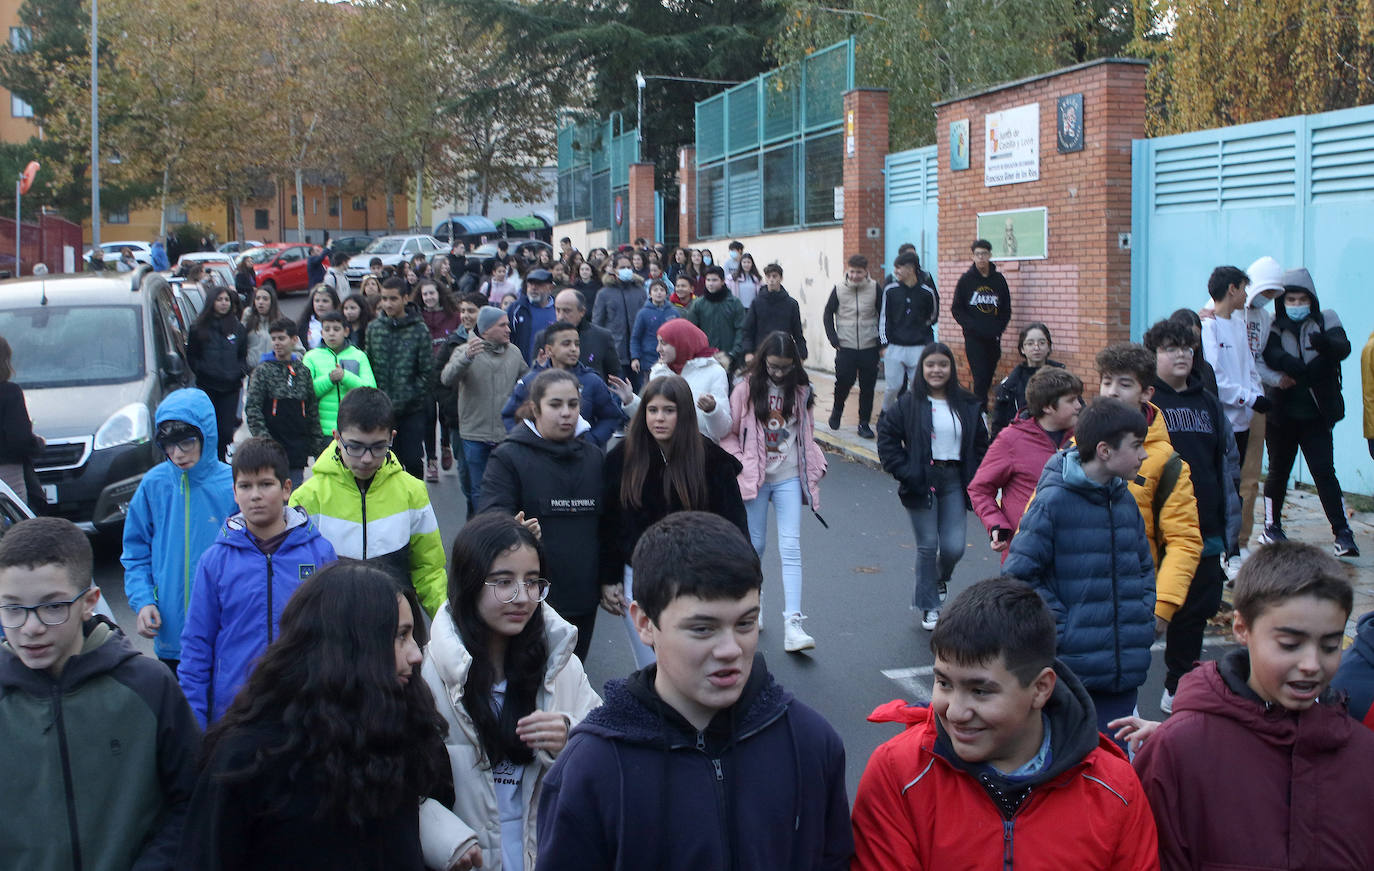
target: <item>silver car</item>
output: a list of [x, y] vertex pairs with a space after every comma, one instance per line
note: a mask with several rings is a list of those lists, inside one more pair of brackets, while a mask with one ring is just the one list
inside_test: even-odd
[[408, 261], [416, 254], [423, 254], [426, 261], [441, 253], [447, 254], [451, 247], [426, 234], [384, 236], [375, 240], [361, 253], [348, 260], [345, 273], [351, 285], [356, 287], [370, 271], [369, 264], [374, 257], [379, 258], [384, 266], [396, 266], [403, 261]]

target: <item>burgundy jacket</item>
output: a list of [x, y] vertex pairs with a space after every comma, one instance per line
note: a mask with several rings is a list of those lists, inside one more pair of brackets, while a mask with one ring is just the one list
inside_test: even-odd
[[1306, 711], [1294, 713], [1265, 703], [1245, 684], [1249, 674], [1248, 650], [1231, 651], [1221, 662], [1207, 662], [1181, 679], [1172, 714], [1136, 755], [1135, 766], [1155, 815], [1159, 835], [1161, 869], [1374, 869], [1374, 733], [1354, 721], [1332, 692]]
[[[1068, 432], [1058, 446], [1035, 420], [1019, 415], [1011, 424], [1004, 428], [992, 442], [967, 489], [973, 509], [989, 533], [997, 526], [1015, 533], [1026, 507], [1034, 493], [1044, 466], [1060, 447], [1067, 445], [1073, 434]], [[1000, 489], [1001, 499], [996, 498]]]

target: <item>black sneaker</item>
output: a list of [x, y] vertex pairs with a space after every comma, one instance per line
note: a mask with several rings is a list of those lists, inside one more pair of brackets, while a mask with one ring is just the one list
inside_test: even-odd
[[828, 420], [828, 425], [831, 430], [838, 430], [841, 425], [841, 417], [842, 411], [838, 410], [832, 410]]
[[947, 600], [948, 590], [947, 580], [940, 580], [938, 583], [938, 594], [939, 598], [942, 603]]
[[1361, 554], [1354, 540], [1352, 531], [1348, 528], [1337, 534], [1335, 538], [1334, 552], [1337, 557], [1357, 557]]
[[1281, 541], [1287, 541], [1288, 539], [1280, 526], [1276, 524], [1270, 524], [1265, 526], [1264, 530], [1259, 537], [1259, 542], [1264, 545], [1270, 544]]
[[857, 430], [859, 436], [865, 439], [875, 439], [875, 433], [868, 423], [859, 423]]

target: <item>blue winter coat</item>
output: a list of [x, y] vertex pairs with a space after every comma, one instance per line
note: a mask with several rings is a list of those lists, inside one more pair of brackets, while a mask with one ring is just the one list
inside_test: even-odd
[[158, 658], [178, 660], [181, 654], [181, 637], [186, 609], [190, 602], [196, 566], [201, 555], [216, 538], [224, 521], [238, 510], [233, 497], [233, 481], [230, 467], [217, 459], [218, 442], [214, 407], [206, 394], [197, 388], [184, 388], [168, 394], [156, 410], [155, 427], [168, 420], [182, 420], [199, 428], [203, 438], [200, 460], [186, 473], [166, 459], [146, 473], [133, 497], [124, 526], [122, 559], [126, 599], [135, 614], [150, 603], [158, 606], [162, 623], [153, 645]]
[[[596, 371], [579, 362], [572, 372], [580, 382], [580, 416], [591, 426], [585, 435], [599, 446], [604, 447], [625, 418], [622, 406], [618, 398], [611, 393]], [[516, 426], [515, 414], [528, 398], [530, 385], [535, 377], [549, 368], [551, 364], [546, 364], [531, 369], [516, 385], [502, 410], [502, 419], [508, 433]]]
[[551, 304], [538, 310], [548, 312], [549, 319], [537, 325], [535, 314], [536, 308], [525, 293], [521, 292], [515, 301], [506, 309], [511, 332], [510, 343], [519, 349], [527, 364], [532, 365], [539, 349], [534, 346], [535, 334], [541, 334], [553, 322], [558, 320]]
[[155, 271], [167, 271], [170, 267], [169, 259], [162, 241], [154, 241], [150, 247], [150, 263]]
[[1047, 602], [1056, 619], [1059, 656], [1091, 692], [1125, 692], [1143, 685], [1151, 662], [1150, 647], [1154, 640], [1154, 573], [1152, 553], [1137, 504], [1123, 480], [1114, 477], [1106, 486], [1090, 480], [1081, 468], [1077, 446], [1056, 453], [1045, 466], [1031, 502], [1022, 518], [1002, 572], [1030, 582]]
[[241, 513], [230, 518], [200, 560], [183, 634], [178, 679], [202, 728], [222, 716], [249, 675], [254, 661], [276, 637], [282, 611], [293, 592], [316, 570], [336, 560], [335, 551], [303, 508], [295, 506], [286, 509], [287, 535], [273, 555], [264, 555], [251, 538]]
[[537, 871], [568, 871], [620, 869], [744, 871], [748, 869], [831, 871], [849, 868], [854, 844], [845, 785], [844, 748], [833, 728], [816, 711], [797, 701], [771, 678], [760, 655], [756, 655], [750, 679], [735, 706], [719, 713], [700, 733], [652, 691], [655, 665], [606, 685], [603, 704], [578, 725], [544, 781], [539, 807]]
[[1374, 612], [1368, 612], [1358, 620], [1355, 642], [1343, 655], [1340, 666], [1332, 683], [1334, 689], [1348, 693], [1349, 712], [1354, 717], [1374, 729]]
[[631, 359], [639, 359], [642, 373], [646, 373], [658, 361], [657, 342], [657, 332], [660, 326], [667, 321], [682, 316], [676, 306], [665, 301], [662, 307], [656, 306], [651, 302], [646, 302], [636, 315], [630, 343]]

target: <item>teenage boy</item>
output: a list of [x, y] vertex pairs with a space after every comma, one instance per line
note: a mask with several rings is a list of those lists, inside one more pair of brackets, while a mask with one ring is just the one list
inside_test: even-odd
[[646, 376], [658, 361], [657, 344], [658, 328], [668, 321], [682, 316], [679, 309], [668, 301], [669, 291], [666, 281], [660, 280], [647, 285], [648, 300], [636, 315], [630, 345], [632, 371]]
[[1203, 542], [1200, 557], [1182, 603], [1168, 622], [1165, 657], [1166, 677], [1161, 709], [1169, 713], [1180, 676], [1192, 669], [1200, 654], [1206, 624], [1220, 607], [1225, 579], [1222, 562], [1226, 550], [1228, 495], [1234, 491], [1227, 461], [1226, 413], [1219, 398], [1203, 387], [1200, 378], [1190, 375], [1194, 356], [1190, 331], [1179, 322], [1168, 318], [1152, 326], [1144, 335], [1144, 346], [1154, 357], [1156, 374], [1152, 399], [1161, 411], [1171, 444], [1187, 464], [1193, 482], [1196, 507], [1195, 523]]
[[879, 317], [879, 342], [887, 349], [883, 352], [885, 387], [883, 406], [884, 413], [894, 405], [903, 389], [917, 377], [917, 368], [924, 346], [934, 340], [933, 326], [938, 319], [939, 302], [938, 293], [932, 285], [921, 283], [919, 277], [919, 260], [913, 250], [899, 255], [894, 262], [895, 280], [884, 288]]
[[1290, 472], [1299, 449], [1310, 471], [1335, 539], [1335, 555], [1352, 558], [1360, 555], [1346, 517], [1341, 487], [1334, 468], [1332, 429], [1345, 415], [1340, 364], [1351, 353], [1351, 344], [1334, 309], [1321, 309], [1312, 279], [1307, 269], [1294, 269], [1283, 274], [1284, 294], [1263, 355], [1271, 367], [1294, 378], [1294, 385], [1274, 390], [1275, 406], [1270, 416], [1268, 435], [1269, 473], [1264, 486], [1266, 528], [1261, 540], [1267, 543], [1285, 539], [1280, 520]]
[[251, 434], [256, 437], [269, 437], [280, 443], [286, 450], [290, 480], [295, 484], [302, 482], [309, 458], [317, 455], [324, 442], [321, 427], [318, 398], [308, 367], [294, 351], [296, 343], [296, 324], [288, 318], [282, 318], [268, 325], [272, 351], [264, 354], [250, 377], [245, 404], [245, 416]]
[[970, 268], [958, 279], [950, 312], [961, 327], [970, 368], [973, 392], [985, 410], [988, 392], [1001, 355], [1001, 337], [1011, 317], [1011, 302], [1007, 282], [991, 261], [991, 245], [986, 239], [976, 239], [971, 246], [973, 260]]
[[220, 719], [247, 678], [255, 660], [275, 638], [283, 609], [295, 589], [318, 569], [336, 560], [335, 551], [303, 509], [286, 506], [292, 489], [286, 452], [276, 441], [254, 437], [239, 446], [233, 458], [234, 497], [240, 511], [226, 521], [218, 538], [202, 556], [182, 638], [182, 658], [177, 678], [202, 728]]
[[744, 327], [746, 312], [742, 303], [725, 285], [725, 272], [720, 266], [708, 266], [704, 272], [705, 294], [691, 302], [686, 314], [687, 319], [706, 333], [709, 344], [718, 349], [729, 358], [728, 371], [744, 360], [743, 354], [754, 349], [745, 347]]
[[198, 389], [186, 388], [167, 394], [155, 413], [155, 443], [166, 459], [145, 474], [130, 503], [123, 531], [122, 561], [127, 602], [137, 617], [137, 631], [141, 636], [154, 639], [155, 654], [175, 673], [180, 656], [180, 641], [198, 559], [214, 540], [223, 521], [235, 512], [231, 467], [217, 459], [217, 433], [214, 409], [208, 396]]
[[1234, 636], [1242, 647], [1196, 669], [1181, 681], [1173, 716], [1156, 729], [1134, 760], [1158, 826], [1161, 864], [1168, 869], [1245, 868], [1374, 868], [1374, 827], [1369, 826], [1369, 809], [1374, 806], [1374, 733], [1346, 714], [1346, 705], [1327, 688], [1340, 663], [1343, 633], [1352, 607], [1352, 587], [1341, 564], [1312, 545], [1284, 541], [1258, 550], [1243, 565], [1234, 584]]
[[311, 478], [290, 494], [289, 504], [305, 509], [339, 556], [372, 561], [392, 574], [399, 583], [412, 585], [431, 617], [446, 599], [445, 556], [436, 518], [423, 481], [404, 470], [390, 448], [396, 435], [393, 405], [380, 389], [360, 387], [350, 392], [339, 405], [338, 424], [331, 443], [316, 461]]
[[320, 317], [321, 323], [322, 345], [305, 353], [304, 359], [318, 402], [319, 429], [322, 442], [327, 442], [336, 428], [338, 407], [344, 395], [358, 387], [376, 387], [376, 381], [367, 355], [349, 341], [350, 328], [340, 312], [328, 312]]
[[458, 416], [462, 430], [461, 442], [470, 480], [470, 503], [477, 503], [486, 466], [491, 452], [506, 434], [500, 413], [513, 388], [528, 368], [518, 351], [511, 347], [509, 320], [505, 312], [495, 306], [484, 306], [479, 310], [470, 339], [461, 349], [454, 351], [441, 373], [441, 383], [458, 391]]
[[1255, 412], [1266, 413], [1270, 408], [1249, 343], [1246, 311], [1249, 277], [1238, 268], [1231, 265], [1215, 268], [1208, 281], [1208, 292], [1213, 302], [1214, 316], [1203, 321], [1202, 338], [1204, 355], [1215, 371], [1218, 393], [1233, 431], [1240, 456], [1245, 457], [1251, 420]]
[[579, 333], [575, 325], [558, 320], [544, 331], [544, 362], [539, 362], [517, 382], [502, 410], [502, 419], [507, 433], [517, 425], [516, 413], [528, 398], [530, 383], [542, 372], [552, 367], [570, 372], [579, 380], [581, 395], [580, 416], [589, 426], [584, 435], [599, 446], [605, 447], [616, 429], [626, 421], [620, 401], [594, 371], [580, 363]]
[[943, 612], [929, 642], [935, 658], [933, 694], [928, 708], [894, 701], [875, 709], [869, 721], [901, 723], [906, 731], [878, 747], [867, 764], [857, 792], [853, 814], [857, 871], [886, 871], [911, 868], [1091, 868], [1141, 871], [1158, 868], [1156, 831], [1149, 805], [1122, 751], [1098, 733], [1092, 702], [1074, 673], [1056, 658], [1055, 619], [1031, 586], [1009, 577], [979, 581], [960, 594]]
[[1149, 430], [1141, 411], [1115, 399], [1100, 398], [1080, 414], [1075, 430], [1077, 444], [1057, 453], [1045, 466], [1034, 498], [1023, 517], [1003, 567], [1004, 574], [1028, 581], [1046, 600], [1055, 618], [1061, 659], [1077, 675], [1092, 697], [1100, 731], [1107, 731], [1107, 722], [1134, 712], [1139, 685], [1145, 681], [1151, 660], [1150, 648], [1155, 636], [1153, 559], [1141, 516], [1125, 482], [1134, 479], [1147, 455], [1143, 442]]
[[828, 423], [831, 430], [839, 429], [845, 403], [857, 377], [859, 386], [858, 435], [871, 440], [875, 435], [870, 425], [879, 360], [879, 321], [882, 296], [875, 281], [869, 275], [867, 258], [861, 254], [854, 254], [848, 259], [843, 282], [834, 287], [823, 311], [823, 322], [828, 341], [835, 351], [835, 394]]
[[117, 626], [93, 613], [102, 593], [91, 583], [93, 555], [86, 535], [67, 519], [43, 517], [19, 521], [0, 540], [0, 618], [6, 642], [0, 646], [0, 756], [6, 784], [0, 799], [5, 867], [29, 869], [172, 869], [186, 810], [196, 779], [200, 734], [189, 707], [168, 670], [137, 651]]
[[657, 663], [606, 685], [603, 704], [578, 725], [544, 781], [539, 804], [539, 871], [587, 869], [848, 869], [853, 848], [844, 778], [844, 751], [840, 738], [823, 718], [776, 684], [757, 652], [761, 569], [751, 544], [728, 519], [701, 512], [680, 512], [669, 516], [645, 531], [634, 552], [635, 600], [629, 607], [641, 640], [654, 649]]
[[734, 272], [738, 267], [743, 255], [745, 249], [744, 244], [737, 240], [734, 240], [729, 243], [727, 256], [725, 261], [722, 265], [726, 272]]
[[766, 336], [775, 330], [790, 334], [795, 342], [802, 361], [808, 357], [799, 304], [782, 285], [783, 270], [779, 264], [772, 263], [764, 267], [763, 273], [765, 280], [764, 287], [754, 298], [747, 310], [741, 340], [746, 362], [751, 362], [758, 346]]
[[395, 409], [396, 456], [406, 471], [422, 481], [425, 476], [422, 443], [426, 421], [424, 405], [429, 396], [434, 360], [431, 336], [417, 309], [407, 306], [405, 279], [394, 277], [383, 282], [378, 316], [369, 323], [366, 334], [366, 347], [378, 388], [385, 392]]
[[990, 446], [967, 488], [971, 505], [988, 532], [991, 549], [1002, 554], [1003, 561], [1021, 518], [1036, 489], [1043, 469], [1052, 456], [1072, 439], [1072, 433], [1082, 407], [1083, 382], [1065, 369], [1043, 366], [1030, 378], [1026, 388], [1027, 414], [1017, 417]]

